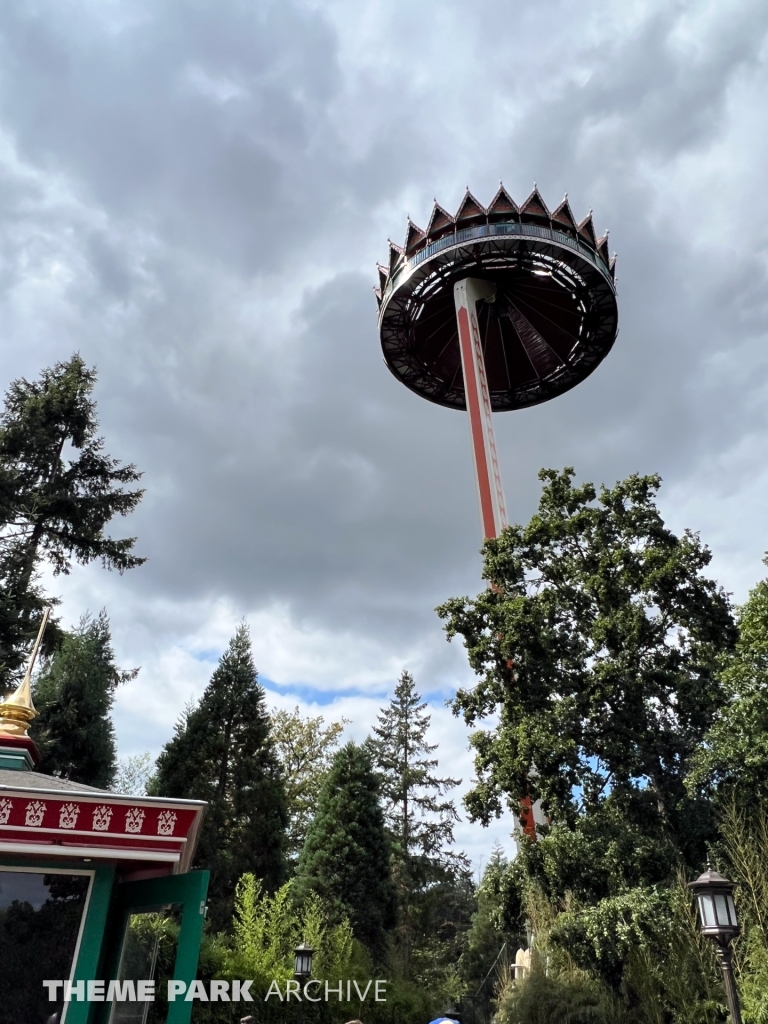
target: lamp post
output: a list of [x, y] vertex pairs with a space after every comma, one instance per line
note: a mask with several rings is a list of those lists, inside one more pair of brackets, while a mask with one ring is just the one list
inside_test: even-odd
[[[294, 950], [294, 974], [300, 988], [306, 983], [311, 976], [312, 972], [312, 962], [314, 951], [312, 947], [303, 942]], [[302, 999], [300, 993], [298, 997], [297, 1018], [298, 1024], [301, 1024], [303, 1016], [302, 1009]]]
[[737, 919], [733, 896], [735, 885], [708, 866], [707, 870], [689, 885], [697, 899], [702, 934], [713, 940], [719, 966], [722, 972], [728, 1005], [733, 1024], [742, 1024], [740, 1008], [733, 970], [731, 942], [740, 932], [740, 926]]

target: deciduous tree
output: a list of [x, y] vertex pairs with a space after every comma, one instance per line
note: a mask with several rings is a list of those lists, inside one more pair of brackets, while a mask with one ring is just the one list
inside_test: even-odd
[[496, 723], [472, 735], [478, 780], [466, 802], [473, 818], [485, 822], [528, 795], [541, 798], [550, 820], [537, 844], [524, 843], [521, 853], [530, 871], [553, 897], [563, 898], [568, 890], [592, 901], [622, 891], [631, 875], [635, 883], [649, 884], [669, 876], [678, 857], [698, 865], [714, 823], [708, 803], [687, 796], [684, 783], [693, 756], [726, 698], [719, 674], [723, 654], [733, 648], [736, 632], [727, 596], [704, 572], [711, 556], [696, 534], [687, 531], [678, 537], [665, 526], [655, 502], [660, 478], [632, 476], [610, 489], [574, 485], [572, 469], [541, 472], [544, 487], [538, 510], [527, 526], [512, 526], [485, 546], [484, 575], [490, 586], [476, 598], [451, 599], [438, 610], [450, 637], [462, 636], [478, 685], [458, 692], [452, 706], [473, 727], [496, 715]]
[[297, 706], [293, 711], [279, 710], [272, 713], [272, 734], [278, 759], [282, 767], [289, 821], [287, 840], [287, 850], [290, 860], [296, 860], [302, 850], [310, 822], [316, 810], [322, 784], [330, 768], [339, 739], [348, 720], [343, 718], [326, 726], [323, 716], [303, 717]]

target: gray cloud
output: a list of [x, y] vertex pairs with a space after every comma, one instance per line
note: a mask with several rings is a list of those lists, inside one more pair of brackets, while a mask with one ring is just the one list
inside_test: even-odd
[[[768, 483], [754, 468], [766, 442], [766, 113], [768, 9], [752, 0], [716, 7], [699, 0], [576, 7], [564, 1], [533, 5], [483, 0], [471, 9], [452, 0], [420, 5], [339, 2], [96, 3], [43, 1], [4, 6], [0, 14], [0, 311], [6, 377], [28, 374], [77, 348], [100, 368], [99, 403], [109, 449], [146, 470], [147, 498], [127, 524], [151, 559], [144, 569], [114, 580], [92, 567], [58, 583], [71, 616], [106, 601], [125, 663], [143, 663], [155, 690], [172, 706], [179, 702], [188, 663], [171, 652], [219, 643], [242, 613], [260, 623], [264, 671], [278, 682], [333, 683], [332, 644], [338, 644], [338, 681], [366, 678], [360, 666], [381, 656], [383, 674], [410, 658], [425, 690], [449, 686], [466, 669], [442, 639], [432, 606], [449, 595], [479, 589], [479, 538], [466, 423], [461, 415], [423, 403], [389, 376], [380, 357], [371, 287], [389, 235], [401, 239], [407, 213], [424, 225], [434, 196], [455, 208], [466, 184], [488, 201], [500, 178], [521, 199], [536, 179], [551, 205], [567, 190], [577, 213], [594, 206], [598, 227], [609, 225], [619, 256], [620, 337], [612, 354], [586, 383], [552, 404], [497, 419], [497, 433], [511, 515], [525, 520], [536, 506], [539, 466], [575, 464], [580, 476], [609, 482], [632, 471], [661, 471], [667, 482], [663, 505], [676, 527], [706, 525], [724, 550], [717, 569], [738, 592], [759, 575]], [[736, 507], [741, 521], [737, 536], [725, 526]]]

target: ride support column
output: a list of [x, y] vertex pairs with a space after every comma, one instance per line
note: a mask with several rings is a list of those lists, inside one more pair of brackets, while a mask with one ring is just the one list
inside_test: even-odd
[[492, 411], [477, 313], [477, 302], [495, 295], [495, 286], [488, 281], [466, 278], [454, 284], [454, 296], [462, 366], [483, 539], [496, 538], [508, 524], [505, 499], [498, 461], [492, 422]]

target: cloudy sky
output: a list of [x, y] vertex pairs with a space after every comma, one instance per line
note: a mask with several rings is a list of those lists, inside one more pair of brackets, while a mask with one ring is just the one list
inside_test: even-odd
[[[376, 329], [375, 264], [404, 233], [407, 214], [424, 227], [434, 198], [455, 210], [467, 185], [486, 203], [502, 181], [522, 201], [536, 181], [552, 207], [567, 193], [578, 217], [591, 208], [618, 254], [620, 338], [607, 361], [579, 389], [545, 406], [497, 417], [497, 437], [511, 520], [526, 521], [538, 502], [538, 467], [574, 465], [580, 478], [609, 483], [634, 471], [662, 473], [661, 509], [674, 529], [697, 528], [714, 550], [714, 572], [738, 601], [761, 575], [767, 537], [768, 245], [768, 6], [760, 0], [590, 0], [473, 0], [386, 0], [12, 0], [0, 6], [0, 338], [4, 386], [78, 350], [99, 369], [97, 399], [108, 452], [143, 469], [147, 494], [139, 510], [114, 530], [135, 533], [148, 564], [120, 578], [93, 565], [51, 582], [67, 623], [107, 606], [121, 665], [143, 667], [117, 700], [121, 755], [158, 750], [184, 704], [200, 692], [240, 618], [250, 622], [258, 665], [272, 704], [354, 718], [349, 734], [362, 737], [405, 666], [433, 706], [434, 730], [446, 769], [471, 779], [465, 729], [443, 704], [469, 678], [461, 646], [446, 644], [433, 609], [441, 600], [480, 589], [479, 528], [465, 417], [422, 401], [395, 381], [383, 365]], [[510, 822], [488, 830], [462, 823], [458, 838], [478, 864]]]

